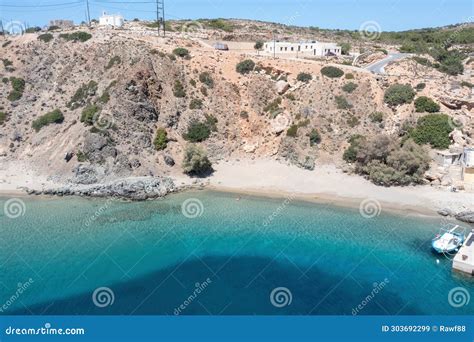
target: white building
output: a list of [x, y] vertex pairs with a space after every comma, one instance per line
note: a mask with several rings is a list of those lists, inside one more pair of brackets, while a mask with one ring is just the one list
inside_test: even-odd
[[322, 57], [327, 56], [337, 56], [341, 55], [341, 47], [334, 43], [328, 43], [313, 41], [305, 41], [296, 43], [290, 42], [271, 41], [264, 43], [264, 51], [271, 54], [293, 54]]
[[104, 11], [102, 15], [99, 19], [99, 26], [106, 26], [115, 28], [119, 28], [123, 26], [124, 24], [124, 19], [122, 15], [116, 14], [108, 14]]

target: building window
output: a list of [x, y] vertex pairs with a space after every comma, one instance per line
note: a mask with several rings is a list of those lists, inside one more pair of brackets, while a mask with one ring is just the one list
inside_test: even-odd
[[280, 51], [283, 51], [283, 47], [280, 47]]
[[294, 47], [291, 47], [291, 51], [294, 51]]

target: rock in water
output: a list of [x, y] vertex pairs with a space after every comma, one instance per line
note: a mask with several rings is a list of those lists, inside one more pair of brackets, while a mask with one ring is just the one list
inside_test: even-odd
[[454, 214], [454, 213], [451, 209], [447, 208], [443, 208], [445, 209], [441, 209], [436, 212], [440, 215], [446, 217], [455, 215]]
[[468, 223], [474, 223], [474, 211], [463, 211], [465, 212], [461, 212], [455, 215], [455, 218], [460, 221]]

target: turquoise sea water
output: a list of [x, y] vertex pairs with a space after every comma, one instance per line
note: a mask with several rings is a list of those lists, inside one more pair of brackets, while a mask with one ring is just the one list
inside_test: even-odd
[[[452, 273], [450, 259], [432, 254], [430, 250], [431, 238], [440, 230], [441, 218], [424, 218], [383, 212], [377, 217], [370, 219], [361, 216], [358, 209], [350, 209], [320, 204], [243, 196], [237, 201], [237, 195], [205, 191], [176, 194], [163, 200], [136, 203], [78, 198], [48, 199], [21, 198], [25, 205], [23, 217], [11, 218], [0, 212], [0, 268], [0, 303], [3, 314], [96, 314], [100, 315], [151, 314], [219, 315], [246, 314], [297, 314], [380, 315], [411, 314], [429, 315], [440, 314], [457, 315], [474, 314], [474, 299], [461, 307], [451, 306], [448, 296], [451, 290], [462, 286], [469, 295], [474, 287], [471, 279]], [[9, 198], [0, 198], [2, 209]], [[104, 295], [98, 295], [105, 286], [108, 292]], [[187, 216], [183, 215], [183, 202]]]

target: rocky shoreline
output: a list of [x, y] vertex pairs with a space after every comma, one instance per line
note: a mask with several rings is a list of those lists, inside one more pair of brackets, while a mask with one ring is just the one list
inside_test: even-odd
[[452, 217], [459, 221], [471, 224], [474, 224], [474, 211], [462, 211], [457, 213], [450, 209], [446, 208], [438, 211], [438, 214], [445, 217]]
[[138, 178], [130, 178], [117, 180], [106, 184], [98, 184], [84, 185], [70, 184], [55, 188], [48, 188], [41, 190], [36, 189], [24, 188], [27, 194], [32, 195], [67, 196], [76, 196], [98, 198], [103, 198], [112, 197], [129, 200], [138, 201], [142, 201], [150, 199], [154, 199], [163, 197], [170, 193], [174, 193], [190, 187], [188, 186], [177, 186], [171, 178], [167, 177], [142, 177]]

